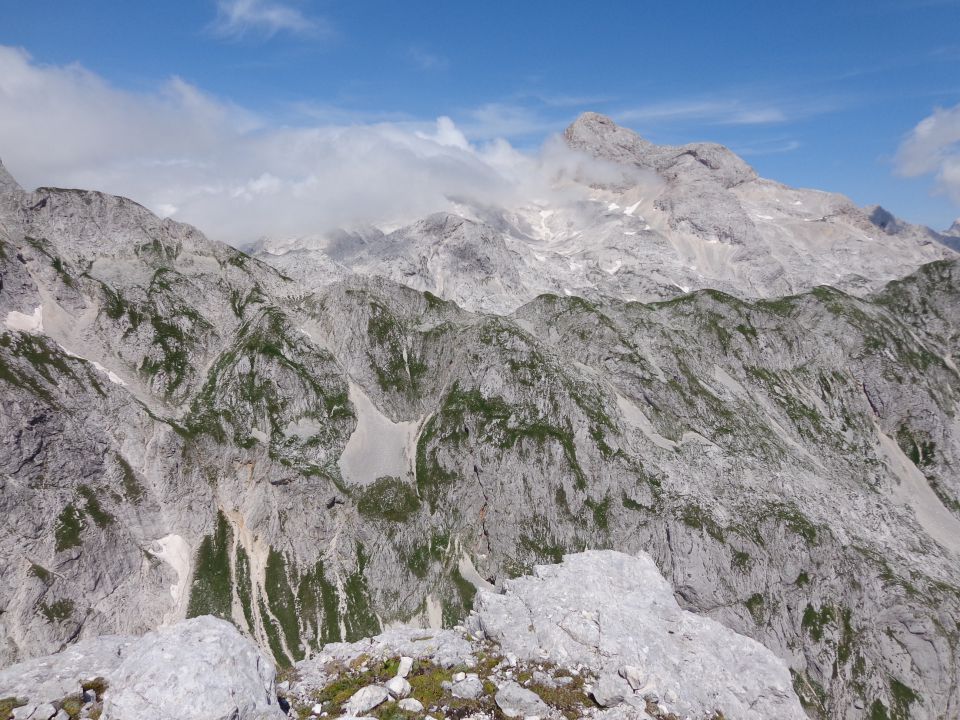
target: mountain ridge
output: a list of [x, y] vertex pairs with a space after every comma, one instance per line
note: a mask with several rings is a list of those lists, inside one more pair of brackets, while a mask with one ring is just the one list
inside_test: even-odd
[[[580, 159], [562, 178], [566, 194], [544, 202], [500, 207], [482, 206], [461, 197], [445, 217], [461, 217], [462, 233], [451, 233], [426, 218], [387, 233], [374, 230], [282, 242], [263, 241], [254, 248], [254, 254], [312, 288], [349, 273], [376, 274], [450, 298], [468, 309], [507, 313], [544, 292], [584, 296], [589, 299], [664, 300], [695, 288], [715, 288], [747, 299], [784, 295], [827, 283], [862, 296], [926, 262], [957, 256], [948, 236], [900, 221], [879, 206], [861, 210], [843, 196], [811, 190], [797, 190], [762, 178], [729, 148], [707, 142], [676, 147], [657, 146], [599, 114], [585, 113], [564, 132], [566, 147]], [[589, 162], [606, 162], [600, 179], [590, 179]], [[476, 261], [482, 270], [463, 268], [468, 261]]]

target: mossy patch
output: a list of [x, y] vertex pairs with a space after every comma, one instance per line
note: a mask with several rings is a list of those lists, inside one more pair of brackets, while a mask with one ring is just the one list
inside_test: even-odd
[[213, 534], [204, 537], [197, 551], [194, 565], [195, 569], [187, 612], [187, 618], [210, 614], [228, 620], [232, 618], [233, 583], [230, 562], [233, 532], [223, 512], [218, 511]]
[[764, 621], [765, 609], [765, 600], [763, 595], [759, 593], [755, 593], [746, 600], [745, 605], [756, 623], [760, 624]]
[[40, 611], [46, 620], [51, 623], [62, 623], [71, 618], [75, 608], [74, 601], [67, 599], [60, 599], [49, 604], [45, 603], [41, 604]]
[[346, 633], [345, 641], [354, 641], [377, 634], [380, 630], [380, 624], [371, 606], [369, 590], [364, 572], [367, 564], [367, 557], [362, 545], [357, 545], [357, 569], [349, 575], [344, 583], [344, 589], [346, 604], [346, 611], [343, 617]]
[[73, 547], [81, 546], [81, 534], [84, 527], [82, 514], [78, 508], [71, 503], [62, 510], [55, 523], [54, 531], [56, 552], [61, 552]]
[[357, 508], [361, 515], [368, 517], [382, 519], [394, 522], [404, 522], [413, 514], [417, 512], [420, 506], [420, 502], [414, 489], [407, 483], [396, 477], [385, 476], [378, 479], [371, 485], [363, 489], [357, 503]]
[[42, 582], [49, 585], [53, 579], [53, 574], [45, 568], [35, 563], [31, 565], [30, 574], [37, 578]]
[[102, 529], [112, 524], [115, 519], [102, 506], [96, 492], [87, 485], [80, 485], [77, 489], [78, 494], [83, 498], [85, 504], [84, 507], [86, 514], [93, 520], [97, 527]]

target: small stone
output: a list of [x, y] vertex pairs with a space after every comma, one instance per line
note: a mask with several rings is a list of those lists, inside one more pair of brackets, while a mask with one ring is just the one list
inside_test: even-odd
[[594, 700], [602, 707], [611, 707], [619, 704], [625, 702], [628, 696], [632, 697], [633, 693], [628, 683], [623, 679], [615, 675], [609, 674], [601, 676], [592, 689], [591, 694]]
[[424, 710], [423, 704], [415, 698], [408, 697], [400, 700], [398, 703], [398, 707], [403, 711], [418, 713]]
[[479, 698], [483, 693], [483, 684], [475, 674], [472, 677], [468, 676], [460, 681], [453, 684], [451, 691], [454, 696], [461, 699], [473, 700]]
[[57, 712], [58, 713], [54, 716], [53, 720], [70, 720], [70, 716], [62, 709]]
[[675, 704], [679, 698], [676, 692], [671, 689], [667, 689], [664, 694], [664, 700], [669, 704]]
[[276, 684], [276, 688], [278, 691], [282, 691], [284, 692], [289, 690], [290, 685], [289, 681], [284, 681]]
[[397, 672], [398, 677], [406, 678], [412, 669], [413, 661], [412, 657], [402, 656], [399, 661], [399, 664]]
[[311, 712], [316, 715], [321, 715], [323, 712], [323, 708], [322, 704], [319, 703], [314, 705], [311, 709]]
[[454, 682], [459, 682], [465, 679], [466, 675], [464, 672], [459, 672], [454, 674], [452, 678]]
[[354, 693], [343, 707], [345, 714], [353, 716], [359, 716], [376, 707], [389, 699], [390, 695], [385, 687], [376, 685], [372, 685], [363, 688]]
[[495, 702], [506, 717], [511, 718], [525, 717], [530, 715], [545, 716], [550, 713], [550, 709], [536, 693], [526, 689], [514, 682], [507, 682], [499, 689], [495, 696]]
[[39, 705], [31, 716], [31, 720], [50, 720], [57, 713], [57, 709], [51, 704], [46, 703]]
[[411, 691], [411, 685], [405, 678], [398, 676], [390, 679], [385, 685], [386, 688], [392, 696], [399, 699], [407, 697]]
[[12, 716], [13, 720], [25, 720], [32, 716], [37, 706], [28, 703], [28, 704], [15, 708], [13, 710]]
[[635, 692], [641, 689], [645, 684], [645, 676], [641, 669], [635, 666], [626, 665], [619, 668], [618, 673], [622, 678], [626, 680], [632, 690]]

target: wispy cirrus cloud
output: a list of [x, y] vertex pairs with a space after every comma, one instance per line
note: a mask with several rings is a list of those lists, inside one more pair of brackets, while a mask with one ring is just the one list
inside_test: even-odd
[[749, 157], [784, 154], [798, 150], [802, 145], [800, 141], [794, 139], [784, 138], [776, 138], [774, 139], [759, 141], [747, 144], [737, 144], [730, 148], [739, 155]]
[[569, 122], [570, 118], [559, 119], [547, 116], [537, 109], [525, 105], [506, 102], [492, 102], [457, 113], [459, 127], [470, 138], [476, 140], [488, 140], [496, 138], [520, 138], [545, 134], [562, 130]]
[[900, 145], [895, 160], [895, 166], [898, 173], [907, 177], [934, 176], [937, 190], [948, 196], [952, 201], [960, 206], [960, 103], [950, 108], [936, 108], [933, 113], [917, 124]]
[[751, 103], [735, 100], [692, 99], [653, 103], [632, 108], [628, 108], [616, 113], [617, 118], [625, 122], [675, 122], [680, 121], [722, 125], [751, 125], [781, 123], [785, 122], [790, 118], [785, 110], [773, 104]]
[[329, 34], [332, 30], [329, 22], [325, 19], [306, 15], [294, 5], [276, 0], [217, 0], [217, 15], [210, 27], [211, 32], [220, 37], [230, 39], [239, 39], [250, 36], [271, 37], [279, 33], [286, 33], [303, 36], [316, 36]]
[[428, 50], [418, 45], [413, 45], [407, 48], [406, 56], [418, 68], [425, 71], [434, 70], [440, 70], [448, 67], [449, 61], [444, 57]]

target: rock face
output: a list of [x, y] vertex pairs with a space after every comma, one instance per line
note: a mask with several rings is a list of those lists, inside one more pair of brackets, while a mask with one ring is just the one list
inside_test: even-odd
[[[23, 190], [8, 178], [0, 182], [0, 486], [0, 665], [26, 660], [102, 634], [137, 635], [187, 617], [209, 614], [228, 619], [284, 666], [315, 656], [324, 645], [371, 636], [395, 621], [450, 628], [466, 616], [477, 592], [572, 552], [600, 548], [649, 553], [682, 604], [762, 643], [790, 666], [796, 691], [811, 715], [846, 720], [874, 717], [954, 718], [960, 710], [960, 574], [956, 560], [960, 535], [960, 373], [960, 276], [956, 259], [935, 261], [876, 290], [886, 273], [949, 251], [870, 224], [867, 264], [889, 262], [853, 293], [825, 286], [774, 299], [744, 299], [738, 275], [722, 286], [650, 303], [634, 302], [631, 283], [583, 298], [559, 293], [537, 296], [507, 316], [470, 312], [448, 300], [470, 284], [458, 280], [428, 293], [379, 277], [348, 275], [315, 291], [187, 226], [159, 219], [129, 200], [78, 190]], [[672, 156], [588, 118], [575, 133], [586, 143], [593, 126], [613, 151], [635, 158], [622, 174], [635, 183], [648, 176], [665, 193], [687, 173], [732, 196], [763, 185], [724, 151], [709, 146]], [[607, 263], [635, 251], [658, 256], [679, 234], [617, 235], [619, 245], [604, 245], [605, 223], [639, 223], [630, 184], [607, 183], [620, 200], [580, 204]], [[555, 251], [567, 270], [578, 264], [584, 231], [572, 229]], [[475, 232], [448, 218], [425, 223], [432, 234]], [[445, 268], [507, 267], [474, 247], [475, 258]], [[839, 212], [817, 231], [855, 226], [864, 219]], [[677, 199], [668, 210], [684, 228], [700, 222]], [[550, 274], [513, 262], [524, 284]], [[720, 237], [702, 246], [737, 254], [743, 247]], [[665, 287], [673, 281], [646, 267], [635, 274]], [[390, 462], [363, 462], [387, 447]], [[510, 275], [488, 289], [510, 291]]]
[[[806, 717], [793, 690], [790, 673], [784, 663], [756, 641], [737, 634], [713, 620], [680, 609], [671, 589], [648, 555], [633, 556], [607, 551], [595, 551], [567, 556], [560, 565], [536, 566], [533, 576], [505, 582], [505, 594], [479, 593], [472, 623], [504, 651], [526, 660], [549, 660], [570, 667], [587, 667], [600, 677], [605, 696], [596, 698], [603, 706], [620, 704], [614, 700], [637, 696], [676, 697], [671, 712], [698, 717], [720, 710], [725, 717], [763, 720], [772, 717], [799, 720]], [[541, 714], [522, 710], [521, 715]]]
[[582, 169], [564, 178], [563, 194], [542, 203], [496, 208], [472, 205], [468, 198], [458, 201], [458, 214], [440, 213], [386, 234], [373, 230], [261, 244], [256, 255], [314, 290], [354, 273], [385, 277], [458, 303], [469, 310], [509, 313], [543, 293], [580, 296], [596, 302], [608, 297], [645, 302], [670, 299], [694, 289], [717, 289], [745, 299], [766, 298], [806, 291], [825, 283], [859, 296], [874, 291], [925, 263], [957, 256], [956, 238], [900, 221], [881, 207], [859, 208], [842, 195], [792, 188], [762, 178], [728, 148], [705, 142], [676, 147], [655, 145], [599, 114], [585, 113], [564, 132], [564, 141], [578, 156], [579, 168], [605, 162], [601, 174]]
[[284, 717], [278, 706], [274, 684], [274, 664], [253, 643], [241, 636], [230, 623], [210, 617], [201, 617], [159, 629], [140, 638], [106, 636], [83, 641], [55, 655], [35, 659], [0, 671], [0, 696], [17, 698], [17, 717], [24, 717], [44, 706], [59, 707], [66, 701], [77, 696], [85, 683], [107, 690], [98, 699], [104, 720], [124, 720], [135, 717], [151, 717], [160, 720], [264, 720]]

